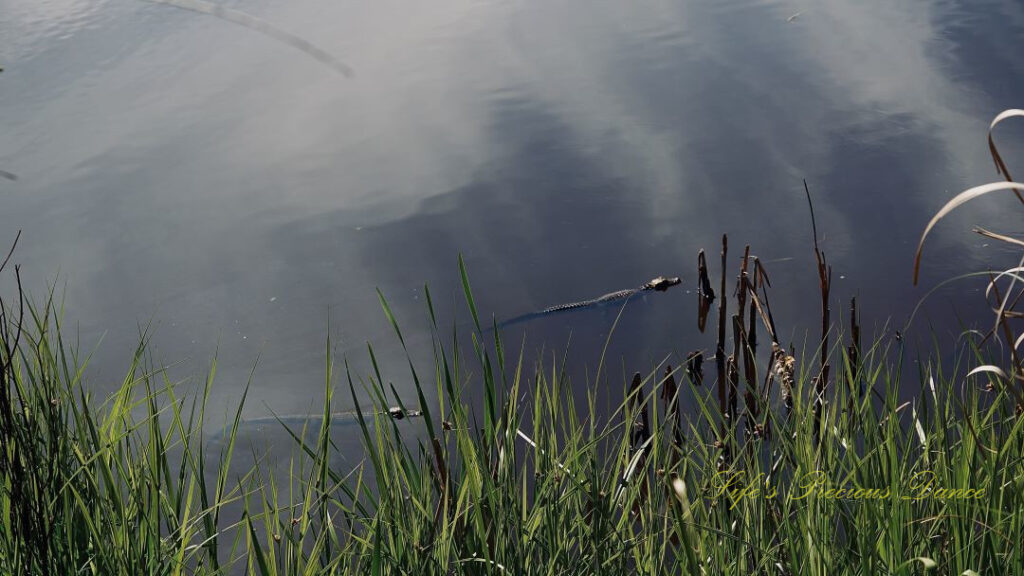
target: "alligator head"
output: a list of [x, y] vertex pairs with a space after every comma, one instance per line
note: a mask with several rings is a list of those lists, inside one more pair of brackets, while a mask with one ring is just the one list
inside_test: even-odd
[[681, 283], [681, 279], [678, 277], [668, 277], [660, 276], [653, 279], [645, 285], [645, 289], [652, 289], [658, 291], [664, 291], [671, 287]]

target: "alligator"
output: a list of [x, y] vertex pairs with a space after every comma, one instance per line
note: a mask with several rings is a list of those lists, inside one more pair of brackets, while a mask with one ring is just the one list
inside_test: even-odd
[[[681, 278], [659, 276], [637, 288], [621, 290], [603, 295], [593, 299], [554, 306], [506, 320], [498, 324], [499, 328], [541, 317], [568, 311], [594, 307], [624, 300], [634, 295], [649, 291], [661, 292], [681, 283]], [[238, 430], [259, 431], [267, 427], [275, 427], [287, 426], [296, 431], [306, 425], [319, 425], [323, 418], [323, 414], [293, 414], [239, 420]], [[352, 424], [358, 422], [361, 416], [368, 422], [378, 415], [385, 415], [394, 420], [399, 420], [421, 416], [422, 412], [415, 410], [405, 410], [399, 407], [392, 407], [385, 411], [371, 411], [361, 412], [353, 410], [328, 414], [332, 425]], [[214, 439], [222, 439], [223, 435], [219, 434]]]
[[534, 319], [559, 313], [604, 305], [626, 299], [637, 294], [649, 291], [655, 291], [662, 292], [673, 286], [680, 284], [682, 280], [678, 277], [671, 277], [659, 276], [637, 288], [622, 290], [606, 294], [590, 300], [575, 302], [553, 306], [542, 310], [514, 317], [501, 322], [496, 326], [500, 328]]

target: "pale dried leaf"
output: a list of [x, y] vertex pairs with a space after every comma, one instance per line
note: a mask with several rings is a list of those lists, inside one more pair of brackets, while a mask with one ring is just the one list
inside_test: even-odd
[[1018, 336], [1016, 341], [1014, 343], [1014, 349], [1018, 349], [1021, 343], [1024, 342], [1024, 333], [1022, 333], [1022, 334]]
[[1000, 368], [994, 365], [983, 365], [975, 368], [968, 372], [966, 376], [970, 377], [970, 376], [981, 373], [992, 373], [997, 375], [1003, 378], [1007, 377], [1006, 373]]
[[975, 227], [974, 231], [979, 234], [990, 238], [1009, 243], [1024, 247], [1024, 241], [1000, 234], [989, 231], [979, 227]]
[[914, 265], [914, 284], [916, 285], [918, 280], [921, 257], [925, 239], [937, 222], [943, 218], [955, 209], [969, 201], [992, 192], [1003, 190], [1012, 190], [1017, 191], [1024, 190], [1024, 184], [1013, 182], [997, 182], [971, 188], [960, 193], [942, 207], [933, 217], [926, 227], [917, 246]]
[[915, 429], [920, 442], [923, 447], [927, 448], [927, 437], [924, 430], [916, 411], [916, 406], [912, 406], [912, 416], [914, 423]]

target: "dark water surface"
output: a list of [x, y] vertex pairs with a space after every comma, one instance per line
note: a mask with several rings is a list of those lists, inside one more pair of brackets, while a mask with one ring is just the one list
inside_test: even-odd
[[[222, 2], [317, 44], [356, 71], [349, 79], [291, 47], [214, 17], [138, 0], [0, 0], [0, 166], [19, 180], [0, 179], [0, 242], [24, 230], [18, 258], [34, 294], [55, 281], [66, 288], [67, 318], [87, 350], [99, 345], [90, 374], [98, 392], [110, 391], [121, 377], [141, 325], [154, 320], [154, 352], [177, 380], [201, 375], [215, 352], [220, 357], [214, 405], [223, 408], [237, 399], [259, 354], [247, 414], [316, 410], [322, 392], [329, 317], [333, 345], [366, 375], [365, 341], [373, 341], [397, 390], [409, 394], [408, 374], [376, 299], [377, 286], [388, 296], [418, 359], [430, 352], [422, 285], [429, 283], [445, 324], [467, 321], [455, 260], [464, 253], [481, 311], [502, 318], [635, 286], [659, 274], [684, 276], [684, 285], [630, 304], [609, 349], [611, 379], [714, 343], [695, 329], [696, 252], [706, 247], [717, 276], [719, 238], [728, 232], [736, 257], [749, 242], [773, 275], [772, 305], [785, 342], [813, 341], [818, 319], [817, 285], [802, 178], [812, 186], [823, 248], [834, 268], [835, 310], [858, 295], [866, 328], [903, 324], [928, 287], [960, 273], [1012, 263], [1013, 254], [969, 232], [976, 223], [1004, 233], [1020, 232], [1020, 208], [1009, 194], [975, 202], [941, 224], [928, 245], [921, 288], [910, 285], [913, 250], [924, 224], [947, 199], [964, 188], [998, 179], [984, 143], [988, 122], [1002, 109], [1024, 105], [1024, 5], [1017, 1], [687, 1], [433, 2], [235, 0]], [[539, 346], [560, 351], [571, 338], [576, 386], [592, 373], [615, 311], [571, 313], [517, 327], [508, 334], [515, 343], [527, 329], [528, 360]], [[960, 329], [952, 307], [967, 321], [985, 320], [978, 282], [956, 284], [932, 297], [923, 317], [943, 337]], [[1023, 171], [1024, 126], [1010, 122], [997, 135], [1012, 170]]]

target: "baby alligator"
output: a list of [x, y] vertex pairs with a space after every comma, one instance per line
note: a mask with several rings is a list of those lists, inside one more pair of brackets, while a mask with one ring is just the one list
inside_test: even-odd
[[644, 284], [638, 288], [622, 290], [603, 295], [594, 299], [553, 306], [540, 311], [529, 313], [506, 320], [498, 324], [499, 328], [545, 316], [567, 311], [580, 309], [607, 304], [628, 298], [636, 294], [648, 291], [657, 291], [661, 292], [681, 283], [680, 278], [659, 276]]
[[[659, 276], [637, 288], [617, 291], [589, 300], [553, 306], [540, 311], [518, 316], [499, 323], [498, 328], [553, 314], [616, 302], [646, 291], [656, 291], [661, 292], [681, 283], [680, 278]], [[287, 426], [294, 430], [308, 424], [319, 424], [323, 416], [319, 414], [291, 414], [293, 415], [275, 416], [239, 420], [238, 429], [256, 431], [269, 426]], [[384, 412], [367, 411], [362, 413], [363, 418], [369, 422], [377, 415], [386, 415], [394, 420], [421, 416], [422, 412], [414, 410], [404, 410], [398, 407], [393, 407]], [[331, 425], [351, 424], [358, 422], [360, 413], [356, 411], [346, 411], [329, 414]], [[218, 434], [217, 438], [223, 438]]]
[[[259, 432], [266, 429], [285, 432], [285, 425], [296, 433], [300, 432], [304, 426], [314, 430], [318, 430], [323, 419], [323, 414], [290, 414], [279, 416], [270, 416], [239, 420], [237, 431]], [[402, 420], [406, 418], [413, 418], [421, 416], [422, 412], [418, 410], [405, 410], [399, 407], [392, 407], [384, 411], [365, 411], [361, 413], [354, 410], [329, 413], [330, 425], [349, 425], [358, 423], [360, 414], [368, 425], [372, 425], [374, 417], [378, 415], [386, 416], [393, 420]], [[217, 431], [213, 440], [223, 440], [225, 435], [231, 430]]]

